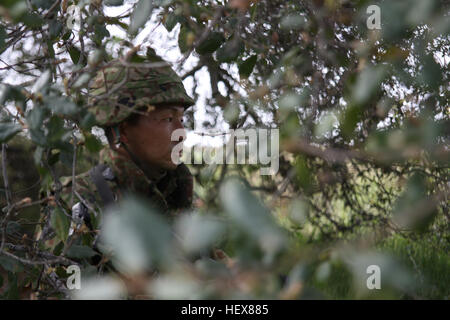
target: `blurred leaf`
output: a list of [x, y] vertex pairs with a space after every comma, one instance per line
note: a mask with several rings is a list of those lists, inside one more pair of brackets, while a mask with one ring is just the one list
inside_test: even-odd
[[5, 84], [0, 84], [0, 104], [2, 105], [6, 102], [12, 100], [18, 101], [22, 101], [26, 99], [20, 87], [16, 86], [13, 86]]
[[252, 56], [248, 58], [242, 62], [238, 65], [239, 69], [239, 73], [242, 78], [248, 78], [252, 72], [254, 68], [257, 61], [257, 57], [256, 55], [252, 55]]
[[284, 94], [283, 94], [281, 98], [278, 101], [278, 103], [280, 110], [284, 112], [293, 110], [296, 108], [300, 107], [303, 102], [302, 96], [294, 92], [288, 92]]
[[317, 279], [320, 281], [326, 281], [329, 277], [331, 273], [331, 266], [329, 262], [328, 261], [321, 264], [320, 265], [317, 269], [316, 274]]
[[216, 55], [217, 61], [222, 62], [231, 62], [237, 59], [240, 54], [244, 51], [244, 44], [242, 40], [240, 40], [238, 36], [234, 36], [226, 42], [216, 51]]
[[1, 53], [6, 49], [5, 46], [6, 42], [7, 34], [3, 26], [0, 26], [0, 53]]
[[53, 229], [54, 229], [59, 240], [65, 242], [67, 238], [70, 225], [70, 223], [69, 219], [62, 211], [59, 207], [56, 207], [52, 213], [51, 220], [51, 225]]
[[196, 48], [196, 50], [199, 54], [203, 55], [207, 54], [211, 54], [217, 50], [223, 43], [225, 40], [225, 38], [222, 33], [218, 32], [211, 32], [205, 40], [200, 43], [199, 44]]
[[77, 88], [86, 87], [88, 84], [91, 78], [91, 75], [88, 73], [84, 73], [80, 75], [72, 86], [72, 88]]
[[10, 272], [15, 273], [19, 272], [23, 270], [23, 268], [22, 264], [18, 261], [12, 258], [5, 256], [0, 256], [0, 266], [6, 270]]
[[78, 64], [81, 55], [81, 51], [77, 48], [78, 47], [73, 46], [69, 47], [68, 51], [71, 59], [74, 64]]
[[145, 202], [134, 197], [130, 196], [124, 200], [119, 207], [112, 208], [105, 214], [104, 223], [102, 230], [102, 236], [103, 242], [106, 247], [104, 249], [109, 251], [110, 249], [114, 252], [113, 261], [119, 269], [126, 273], [141, 272], [151, 267], [167, 265], [171, 258], [171, 234], [169, 226], [162, 216]]
[[8, 234], [13, 235], [19, 233], [21, 229], [21, 227], [19, 223], [15, 221], [9, 221], [7, 225], [6, 232]]
[[423, 84], [432, 88], [437, 88], [442, 82], [442, 70], [441, 66], [437, 63], [433, 57], [427, 54], [423, 59], [423, 67], [419, 74], [418, 80]]
[[22, 128], [20, 125], [12, 123], [0, 123], [0, 143], [2, 143], [6, 142], [19, 132], [20, 132]]
[[81, 128], [85, 130], [91, 129], [96, 123], [95, 116], [90, 112], [86, 112], [86, 113], [83, 117], [80, 124]]
[[171, 13], [170, 12], [165, 20], [164, 25], [167, 30], [167, 31], [171, 32], [176, 25], [178, 23], [182, 21], [183, 19], [183, 17], [181, 17], [178, 15], [172, 12]]
[[167, 300], [172, 299], [199, 299], [202, 291], [201, 285], [193, 279], [190, 278], [186, 275], [176, 274], [169, 276], [162, 276], [155, 280], [151, 288], [151, 294], [155, 296], [157, 300], [158, 299], [163, 299]]
[[85, 143], [86, 147], [90, 152], [95, 153], [99, 152], [102, 148], [103, 146], [101, 142], [95, 136], [91, 134], [87, 135], [85, 133]]
[[291, 205], [289, 218], [295, 223], [300, 226], [306, 223], [307, 221], [308, 216], [309, 212], [309, 206], [307, 202], [303, 200], [301, 200], [295, 199]]
[[357, 124], [361, 117], [362, 111], [360, 107], [356, 105], [350, 105], [345, 111], [343, 115], [343, 119], [341, 119], [340, 124], [340, 129], [343, 135], [348, 139], [351, 137], [357, 125]]
[[222, 186], [220, 192], [221, 203], [229, 214], [231, 219], [242, 229], [242, 231], [248, 234], [257, 241], [261, 249], [269, 256], [265, 257], [270, 261], [285, 245], [285, 237], [281, 229], [275, 222], [271, 214], [254, 195], [249, 192], [242, 184], [235, 179], [229, 179]]
[[408, 181], [406, 189], [403, 193], [397, 200], [394, 207], [394, 222], [398, 224], [402, 228], [419, 231], [424, 231], [427, 226], [432, 222], [437, 213], [436, 205], [433, 201], [431, 197], [427, 196], [427, 193], [424, 176], [420, 174], [414, 174]]
[[67, 98], [62, 96], [45, 96], [43, 100], [43, 103], [48, 106], [51, 110], [57, 114], [62, 115], [73, 115], [77, 113], [78, 109], [77, 105]]
[[105, 6], [122, 6], [124, 1], [122, 0], [104, 0], [103, 2]]
[[22, 15], [21, 19], [24, 23], [27, 26], [33, 29], [36, 29], [42, 27], [44, 24], [44, 19], [39, 15], [34, 13], [30, 13], [28, 12], [23, 16]]
[[81, 259], [84, 258], [89, 258], [97, 254], [92, 248], [88, 246], [76, 245], [72, 245], [69, 249], [66, 254], [68, 257]]
[[95, 37], [94, 35], [94, 40], [99, 44], [101, 44], [102, 40], [107, 37], [110, 37], [110, 34], [105, 25], [101, 25], [97, 23], [96, 23], [94, 27]]
[[100, 277], [85, 279], [82, 278], [82, 285], [80, 290], [71, 290], [72, 298], [79, 300], [114, 300], [121, 299], [125, 297], [127, 292], [126, 287], [122, 281], [117, 278], [110, 276], [106, 276], [104, 277]]
[[283, 18], [280, 25], [281, 29], [288, 30], [297, 30], [303, 28], [307, 22], [306, 18], [302, 15], [293, 13], [295, 14], [290, 14]]
[[426, 22], [432, 14], [436, 7], [436, 1], [434, 0], [425, 1], [419, 0], [410, 1], [410, 6], [407, 14], [406, 19], [410, 26], [414, 26], [422, 24]]
[[181, 53], [186, 53], [191, 47], [195, 38], [195, 34], [187, 27], [183, 25], [180, 28], [180, 30], [178, 38], [178, 43], [180, 50]]
[[44, 87], [48, 85], [51, 80], [52, 76], [51, 71], [49, 70], [45, 70], [41, 75], [38, 80], [37, 79], [35, 83], [33, 86], [32, 91], [33, 93], [37, 93], [43, 89]]
[[296, 180], [301, 187], [305, 189], [308, 192], [312, 190], [313, 182], [313, 176], [307, 162], [305, 157], [303, 156], [298, 156], [295, 161], [294, 165], [296, 172]]
[[139, 0], [132, 14], [131, 19], [130, 25], [128, 30], [130, 34], [136, 34], [140, 27], [141, 27], [148, 21], [150, 16], [153, 9], [153, 0]]
[[376, 66], [369, 66], [364, 69], [358, 76], [355, 86], [352, 92], [353, 100], [357, 104], [361, 105], [367, 103], [369, 99], [373, 98], [377, 91], [380, 90], [380, 84], [385, 78], [387, 74], [387, 66], [383, 65], [378, 65]]
[[183, 215], [177, 220], [176, 227], [177, 233], [179, 236], [180, 243], [183, 249], [189, 254], [205, 253], [205, 250], [209, 249], [214, 243], [217, 240], [221, 237], [224, 230], [224, 227], [222, 222], [212, 217], [196, 214], [189, 215]]
[[335, 126], [337, 122], [337, 118], [334, 114], [330, 112], [331, 113], [327, 113], [321, 117], [318, 124], [316, 125], [315, 130], [315, 135], [319, 137], [320, 138], [324, 138], [328, 135], [331, 135]]
[[50, 8], [54, 2], [53, 0], [31, 0], [31, 3], [32, 5], [45, 10]]

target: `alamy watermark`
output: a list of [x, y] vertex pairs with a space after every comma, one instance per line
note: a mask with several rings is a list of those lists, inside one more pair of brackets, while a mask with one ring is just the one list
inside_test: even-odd
[[366, 12], [368, 14], [370, 14], [366, 21], [367, 28], [370, 30], [374, 30], [375, 29], [380, 30], [381, 28], [381, 8], [377, 5], [371, 5], [367, 7]]
[[[210, 165], [217, 164], [252, 164], [266, 166], [260, 168], [260, 175], [273, 175], [277, 173], [279, 168], [279, 129], [260, 129], [252, 128], [250, 129], [243, 129], [231, 130], [222, 134], [218, 134], [228, 139], [228, 141], [224, 141], [220, 146], [216, 147], [207, 146], [200, 144], [195, 145], [191, 148], [186, 148], [182, 142], [178, 143], [172, 150], [171, 158], [173, 163], [178, 164], [182, 162], [189, 164], [206, 164]], [[177, 129], [172, 134], [172, 141], [180, 141], [181, 137], [185, 138], [185, 130], [181, 129]], [[183, 151], [184, 161], [181, 158], [181, 151]], [[208, 135], [206, 132], [199, 135]]]
[[70, 5], [67, 9], [66, 14], [68, 18], [67, 19], [67, 23], [66, 21], [67, 28], [71, 30], [74, 29], [74, 26], [80, 26], [81, 20], [81, 11], [79, 6], [75, 5]]
[[70, 265], [67, 269], [67, 273], [71, 275], [66, 279], [66, 285], [69, 290], [73, 290], [75, 289], [80, 290], [81, 288], [81, 271], [79, 266], [77, 265]]
[[371, 275], [367, 278], [366, 285], [369, 290], [377, 289], [381, 289], [381, 270], [379, 266], [377, 265], [369, 265], [366, 270], [366, 273]]

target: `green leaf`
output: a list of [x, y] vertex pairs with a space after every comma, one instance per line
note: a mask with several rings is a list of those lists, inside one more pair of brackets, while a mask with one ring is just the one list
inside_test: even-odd
[[6, 102], [11, 100], [16, 101], [24, 101], [25, 97], [22, 91], [21, 87], [4, 84], [0, 84], [0, 105], [2, 105]]
[[106, 6], [122, 6], [123, 4], [123, 0], [104, 0], [103, 3]]
[[183, 25], [180, 28], [180, 30], [178, 38], [178, 44], [181, 53], [186, 53], [189, 49], [191, 46], [188, 42], [188, 35], [193, 32], [189, 30], [189, 28]]
[[20, 262], [12, 258], [5, 256], [0, 256], [0, 266], [1, 266], [6, 270], [13, 273], [17, 272], [23, 269], [23, 267]]
[[24, 0], [2, 0], [1, 3], [2, 6], [7, 8], [11, 8], [16, 5], [20, 5], [22, 3], [26, 4]]
[[148, 21], [150, 16], [153, 9], [153, 1], [151, 0], [139, 0], [132, 14], [131, 19], [130, 25], [128, 30], [130, 34], [134, 34]]
[[6, 31], [5, 31], [3, 26], [0, 26], [0, 53], [1, 53], [6, 49], [5, 47], [7, 35]]
[[48, 85], [52, 77], [51, 71], [46, 69], [36, 81], [32, 88], [32, 92], [34, 93], [38, 93], [39, 92], [45, 87]]
[[18, 280], [16, 274], [12, 272], [8, 272], [8, 286], [6, 294], [7, 299], [16, 300], [20, 299], [18, 284]]
[[69, 249], [66, 254], [68, 257], [81, 259], [84, 258], [89, 258], [97, 254], [92, 248], [88, 246], [76, 245], [72, 245]]
[[284, 112], [288, 112], [294, 110], [299, 107], [302, 106], [306, 105], [307, 102], [310, 94], [308, 89], [304, 89], [300, 94], [296, 92], [290, 91], [288, 91], [282, 95], [278, 101], [278, 104], [280, 111]]
[[99, 152], [102, 148], [103, 146], [101, 142], [94, 135], [90, 134], [85, 136], [85, 143], [86, 147], [90, 152], [95, 153]]
[[206, 252], [213, 245], [216, 240], [220, 238], [224, 230], [224, 226], [222, 222], [215, 218], [204, 215], [196, 214], [184, 215], [179, 218], [176, 223], [176, 229], [180, 239], [180, 243], [183, 249], [189, 254], [197, 254]]
[[40, 146], [38, 145], [35, 150], [33, 157], [34, 161], [36, 165], [39, 165], [42, 159], [44, 149]]
[[423, 58], [423, 67], [418, 76], [419, 82], [424, 85], [433, 88], [437, 88], [442, 81], [442, 71], [441, 67], [435, 60], [432, 56], [428, 55]]
[[67, 238], [70, 225], [70, 223], [69, 219], [59, 207], [58, 207], [52, 212], [51, 221], [51, 225], [53, 229], [54, 229], [59, 240], [65, 242]]
[[0, 143], [2, 143], [6, 142], [19, 132], [20, 132], [22, 128], [20, 125], [12, 123], [0, 123]]
[[298, 156], [295, 161], [294, 165], [296, 173], [296, 179], [299, 185], [303, 188], [308, 192], [311, 191], [313, 184], [313, 179], [311, 171], [306, 160], [304, 156]]
[[81, 121], [80, 126], [83, 128], [81, 129], [87, 130], [89, 129], [96, 124], [96, 120], [94, 115], [90, 112], [86, 112]]
[[230, 40], [228, 41], [219, 48], [216, 52], [216, 57], [219, 62], [231, 62], [237, 59], [237, 58], [244, 50], [244, 45], [243, 41], [238, 38], [240, 37], [235, 36]]
[[45, 135], [43, 131], [40, 128], [36, 129], [31, 129], [31, 127], [29, 131], [30, 133], [31, 140], [39, 146], [44, 146], [47, 144], [47, 140]]
[[206, 39], [199, 44], [196, 49], [197, 53], [202, 54], [200, 55], [211, 54], [214, 52], [222, 45], [225, 40], [225, 38], [222, 33], [218, 32], [211, 32]]
[[423, 175], [419, 174], [414, 174], [408, 181], [406, 189], [397, 200], [394, 207], [394, 214], [393, 221], [402, 228], [410, 230], [414, 230], [420, 232], [425, 231], [427, 226], [432, 222], [437, 214], [437, 205], [430, 196], [427, 195], [426, 181]]
[[[65, 33], [64, 34], [62, 37], [62, 40], [67, 41], [70, 37], [72, 33], [72, 31], [70, 30]], [[69, 53], [70, 55], [70, 52]]]
[[354, 88], [352, 93], [353, 101], [357, 104], [361, 105], [366, 103], [372, 98], [373, 98], [380, 89], [380, 84], [385, 78], [387, 74], [387, 67], [384, 65], [379, 65], [375, 66], [371, 66], [367, 67], [359, 74]]
[[274, 219], [266, 207], [247, 189], [236, 179], [229, 179], [222, 186], [220, 192], [221, 203], [228, 213], [231, 219], [239, 226], [242, 231], [252, 237], [258, 244], [263, 251], [267, 254], [266, 259], [270, 263], [277, 253], [286, 246], [286, 241], [285, 236], [280, 227], [276, 224]]
[[68, 49], [70, 57], [74, 64], [78, 64], [79, 58], [80, 60], [81, 52], [77, 47], [73, 46], [72, 46]]
[[31, 4], [35, 7], [40, 8], [45, 10], [50, 8], [54, 2], [53, 0], [31, 0]]
[[343, 118], [340, 123], [340, 131], [341, 129], [343, 135], [348, 139], [351, 137], [355, 129], [357, 124], [361, 117], [362, 111], [360, 107], [355, 105], [350, 105], [346, 110], [344, 114]]
[[297, 30], [301, 29], [306, 25], [307, 21], [305, 17], [301, 15], [297, 14], [289, 14], [281, 20], [280, 27], [285, 30]]
[[171, 32], [176, 25], [177, 23], [181, 22], [182, 19], [183, 21], [183, 17], [181, 17], [172, 12], [170, 13], [169, 13], [164, 23], [165, 28], [169, 31], [167, 32]]
[[55, 247], [53, 251], [53, 254], [57, 256], [59, 256], [62, 252], [64, 248], [64, 242], [62, 241], [60, 241]]
[[109, 37], [110, 35], [109, 31], [107, 30], [106, 26], [97, 24], [95, 24], [94, 30], [95, 34], [94, 39], [97, 43], [101, 44], [102, 40], [106, 37]]
[[45, 20], [38, 15], [39, 14], [31, 13], [26, 13], [21, 19], [24, 23], [24, 24], [32, 29], [36, 29], [42, 27], [44, 24]]
[[46, 105], [54, 112], [59, 115], [73, 115], [77, 113], [78, 109], [77, 105], [67, 98], [62, 96], [46, 96], [43, 100], [45, 105]]
[[248, 78], [252, 72], [254, 68], [257, 61], [257, 57], [256, 55], [252, 55], [252, 56], [248, 58], [242, 62], [238, 65], [239, 71], [240, 76], [243, 78]]
[[84, 73], [80, 75], [72, 86], [72, 88], [76, 89], [80, 88], [85, 87], [87, 86], [89, 82], [92, 77], [89, 73]]
[[61, 31], [63, 30], [63, 26], [61, 22], [55, 19], [54, 19], [49, 22], [49, 36], [51, 40], [53, 40], [60, 36]]
[[145, 202], [133, 196], [130, 196], [122, 201], [120, 206], [112, 208], [106, 212], [101, 234], [103, 247], [101, 251], [114, 253], [113, 264], [123, 272], [141, 272], [153, 266], [168, 266], [171, 262], [171, 254], [172, 250], [171, 246], [172, 238], [169, 226], [163, 216]]
[[7, 223], [6, 233], [12, 235], [19, 233], [21, 229], [21, 227], [19, 223], [15, 221], [11, 221]]

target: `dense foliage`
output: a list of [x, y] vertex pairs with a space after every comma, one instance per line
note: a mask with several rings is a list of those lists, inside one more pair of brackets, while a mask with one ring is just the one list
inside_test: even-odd
[[[132, 1], [110, 0], [1, 0], [0, 5], [0, 79], [0, 140], [2, 144], [2, 179], [0, 233], [0, 292], [3, 298], [94, 297], [113, 298], [146, 294], [158, 298], [265, 298], [288, 299], [319, 297], [342, 298], [380, 297], [389, 298], [449, 298], [449, 264], [449, 80], [450, 40], [449, 1], [432, 0], [362, 1], [342, 0], [205, 0], [148, 0]], [[185, 115], [189, 130], [265, 128], [280, 129], [279, 171], [274, 175], [259, 175], [259, 165], [190, 165], [195, 178], [196, 208], [170, 223], [141, 199], [129, 199], [109, 212], [102, 229], [103, 251], [121, 273], [103, 273], [88, 263], [94, 252], [82, 243], [66, 243], [71, 215], [63, 210], [41, 214], [38, 205], [52, 200], [58, 205], [58, 194], [49, 197], [48, 189], [61, 186], [61, 177], [82, 173], [96, 162], [98, 151], [104, 146], [87, 108], [88, 83], [105, 61], [143, 50], [148, 44], [138, 36], [150, 23], [161, 23], [176, 40], [182, 57], [176, 64], [183, 79], [192, 84], [191, 96], [198, 100], [205, 86], [210, 93], [201, 106], [206, 121], [195, 121], [200, 104]], [[82, 266], [82, 290], [66, 290], [67, 266], [74, 264]], [[382, 290], [369, 290], [366, 286], [368, 265], [377, 265], [381, 268]], [[380, 9], [381, 29], [367, 28], [374, 12], [366, 10], [373, 4]], [[222, 248], [216, 260], [200, 257], [213, 248]], [[112, 8], [120, 8], [120, 15], [110, 16], [105, 13]], [[55, 239], [52, 251], [42, 244], [49, 239]], [[194, 62], [187, 72], [183, 67], [188, 59]], [[123, 39], [112, 32], [119, 29], [126, 33]]]

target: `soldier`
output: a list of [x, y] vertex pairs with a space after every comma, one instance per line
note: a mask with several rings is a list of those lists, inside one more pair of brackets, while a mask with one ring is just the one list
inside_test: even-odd
[[[134, 54], [126, 59], [116, 59], [106, 64], [97, 74], [90, 87], [88, 102], [89, 111], [95, 116], [96, 124], [104, 129], [110, 148], [104, 148], [100, 154], [100, 163], [88, 172], [78, 175], [74, 181], [71, 176], [62, 178], [60, 187], [53, 190], [55, 202], [49, 202], [43, 207], [44, 217], [49, 217], [51, 212], [57, 207], [72, 218], [68, 238], [58, 243], [45, 227], [38, 237], [55, 249], [64, 241], [62, 252], [67, 251], [75, 243], [89, 244], [95, 248], [98, 233], [100, 217], [105, 208], [119, 201], [127, 193], [137, 194], [149, 200], [163, 213], [171, 217], [190, 207], [192, 203], [193, 179], [187, 167], [183, 164], [176, 165], [172, 161], [172, 149], [184, 139], [183, 137], [176, 141], [172, 141], [172, 133], [178, 129], [184, 130], [183, 119], [184, 111], [195, 103], [186, 93], [181, 80], [167, 63], [158, 56], [153, 49], [149, 49], [145, 57]], [[95, 265], [100, 260], [96, 258]]]

